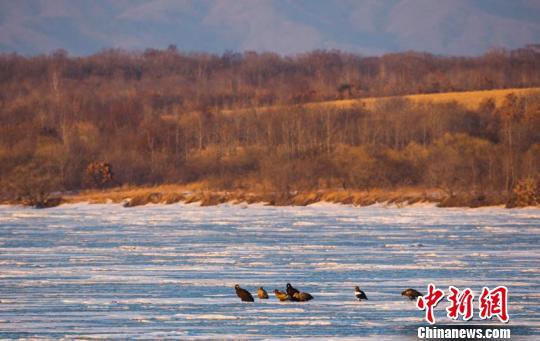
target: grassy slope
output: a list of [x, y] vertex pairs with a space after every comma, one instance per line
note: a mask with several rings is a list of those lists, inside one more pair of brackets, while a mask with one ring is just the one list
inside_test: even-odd
[[[500, 106], [508, 94], [512, 93], [519, 97], [530, 94], [540, 94], [540, 88], [525, 88], [521, 89], [504, 89], [477, 91], [455, 92], [429, 94], [417, 94], [404, 96], [402, 97], [417, 103], [445, 103], [455, 101], [472, 110], [477, 109], [480, 104], [485, 100], [492, 98], [495, 102], [497, 106]], [[324, 105], [342, 108], [350, 107], [362, 103], [369, 109], [374, 107], [378, 103], [397, 98], [395, 97], [381, 97], [379, 98], [374, 98], [343, 100], [308, 104], [308, 106], [319, 105]]]
[[[331, 108], [349, 108], [355, 106], [363, 105], [368, 109], [372, 109], [382, 102], [397, 99], [404, 98], [419, 104], [440, 103], [456, 102], [471, 110], [477, 109], [480, 104], [485, 100], [491, 98], [495, 101], [496, 105], [500, 106], [508, 94], [512, 93], [519, 97], [531, 94], [536, 94], [540, 95], [540, 86], [533, 88], [518, 88], [489, 90], [439, 93], [429, 94], [417, 94], [401, 96], [379, 97], [374, 97], [359, 99], [353, 99], [339, 100], [320, 102], [315, 102], [303, 104], [304, 108], [313, 109], [328, 107]], [[259, 111], [278, 109], [280, 106], [271, 106], [269, 107], [264, 107], [254, 108]], [[223, 110], [222, 113], [230, 113], [237, 112], [240, 110]], [[254, 109], [240, 109], [241, 111]]]

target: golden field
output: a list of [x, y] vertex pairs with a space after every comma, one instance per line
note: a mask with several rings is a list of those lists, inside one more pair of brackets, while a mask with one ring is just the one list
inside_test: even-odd
[[[477, 109], [482, 102], [488, 99], [494, 99], [496, 106], [500, 106], [503, 102], [505, 97], [512, 93], [519, 97], [527, 95], [536, 94], [540, 95], [540, 88], [515, 88], [513, 89], [505, 89], [459, 92], [438, 93], [430, 94], [417, 94], [401, 96], [403, 98], [418, 104], [427, 103], [441, 104], [442, 103], [456, 102], [471, 110]], [[317, 103], [313, 103], [307, 104], [308, 107], [320, 105], [341, 108], [346, 108], [361, 104], [365, 105], [369, 109], [373, 108], [378, 103], [394, 99], [399, 97], [392, 96], [392, 97], [367, 98], [363, 99], [340, 100]]]
[[[318, 102], [313, 102], [299, 105], [309, 109], [331, 108], [344, 109], [356, 106], [362, 106], [370, 110], [386, 101], [398, 99], [406, 99], [418, 104], [430, 104], [428, 103], [438, 104], [456, 102], [468, 109], [473, 110], [477, 109], [482, 102], [488, 99], [494, 99], [496, 106], [500, 106], [503, 102], [506, 96], [512, 93], [518, 97], [522, 97], [526, 95], [540, 95], [540, 87], [535, 87], [531, 88], [516, 88], [474, 91], [454, 92], [426, 94], [416, 94], [399, 96], [379, 97], [373, 97], [357, 99], [349, 99]], [[251, 110], [262, 111], [279, 109], [281, 106], [267, 106], [257, 108], [230, 110], [223, 110], [222, 113], [229, 114]]]

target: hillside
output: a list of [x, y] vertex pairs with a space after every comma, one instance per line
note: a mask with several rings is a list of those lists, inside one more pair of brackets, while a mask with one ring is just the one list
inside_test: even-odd
[[[365, 98], [336, 100], [317, 102], [311, 102], [300, 105], [308, 109], [318, 109], [322, 108], [341, 109], [349, 109], [357, 106], [361, 106], [371, 111], [380, 105], [393, 100], [400, 100], [405, 99], [410, 101], [415, 104], [439, 104], [455, 102], [460, 105], [469, 110], [477, 110], [480, 105], [485, 101], [491, 99], [494, 101], [496, 107], [500, 107], [508, 94], [513, 94], [518, 97], [540, 95], [540, 87], [533, 87], [529, 88], [520, 88], [468, 91], [425, 94], [416, 94], [400, 96], [371, 97]], [[265, 106], [247, 109], [223, 110], [220, 112], [227, 114], [251, 111], [255, 110], [261, 112], [279, 109], [279, 108], [290, 107], [288, 106]]]
[[[444, 205], [534, 204], [540, 196], [540, 70], [540, 52], [532, 47], [519, 50], [492, 52], [476, 57], [447, 57], [411, 52], [369, 57], [333, 51], [319, 51], [291, 57], [257, 53], [191, 54], [172, 49], [131, 52], [113, 50], [86, 57], [70, 57], [60, 51], [48, 56], [24, 57], [16, 55], [0, 55], [0, 200], [41, 206], [52, 194], [116, 188], [152, 188], [167, 184], [185, 186], [204, 183], [204, 202], [228, 200], [229, 194], [215, 196], [211, 193], [234, 193], [232, 200], [241, 200], [245, 193], [252, 193], [262, 201], [286, 204], [325, 199], [348, 202], [444, 200]], [[150, 194], [139, 202], [159, 200], [159, 195]], [[175, 188], [171, 201], [179, 199]], [[358, 98], [336, 102], [335, 98]]]

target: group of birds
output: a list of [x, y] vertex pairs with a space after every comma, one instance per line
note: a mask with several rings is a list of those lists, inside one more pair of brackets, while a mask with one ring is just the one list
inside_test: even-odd
[[[281, 301], [305, 302], [313, 299], [312, 295], [308, 293], [299, 291], [295, 288], [289, 283], [287, 283], [285, 292], [275, 289], [274, 292], [275, 296]], [[237, 296], [244, 302], [254, 302], [254, 299], [250, 292], [236, 284], [235, 288]], [[259, 287], [257, 293], [258, 299], [268, 299], [269, 295], [263, 287]]]
[[[274, 292], [275, 296], [281, 301], [305, 302], [313, 299], [312, 295], [308, 293], [299, 291], [289, 283], [287, 283], [285, 292], [275, 289]], [[254, 299], [251, 293], [247, 290], [242, 288], [236, 283], [235, 290], [237, 295], [243, 302], [254, 302]], [[419, 296], [423, 296], [423, 294], [416, 290], [409, 287], [400, 294], [412, 300], [416, 300]], [[360, 301], [368, 299], [364, 291], [362, 291], [357, 285], [355, 288], [355, 297]], [[269, 295], [263, 287], [259, 287], [257, 291], [257, 295], [259, 299], [268, 299]]]

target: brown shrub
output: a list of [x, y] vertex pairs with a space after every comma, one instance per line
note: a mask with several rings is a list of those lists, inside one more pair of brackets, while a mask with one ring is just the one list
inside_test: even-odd
[[532, 206], [538, 204], [537, 195], [537, 185], [535, 181], [530, 178], [519, 180], [515, 186], [509, 201], [507, 204], [507, 208], [518, 207]]
[[96, 161], [89, 164], [86, 169], [84, 181], [87, 187], [96, 188], [103, 188], [111, 184], [113, 180], [113, 176], [112, 167], [109, 163]]

